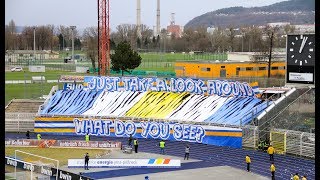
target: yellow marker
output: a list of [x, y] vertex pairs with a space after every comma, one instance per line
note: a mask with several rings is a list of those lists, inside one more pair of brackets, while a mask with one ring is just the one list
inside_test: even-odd
[[156, 160], [156, 164], [162, 164], [163, 163], [163, 159], [161, 158]]

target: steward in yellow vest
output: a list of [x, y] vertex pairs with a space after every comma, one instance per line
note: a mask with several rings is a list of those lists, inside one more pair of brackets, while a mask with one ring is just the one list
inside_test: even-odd
[[89, 142], [90, 138], [90, 135], [89, 137], [88, 132], [85, 136], [85, 141], [88, 142]]
[[274, 157], [273, 156], [275, 152], [275, 149], [271, 146], [273, 145], [270, 145], [267, 150], [267, 154], [268, 153], [270, 157], [270, 161], [274, 161]]
[[43, 139], [41, 137], [41, 134], [37, 134], [37, 139], [39, 140]]
[[165, 146], [165, 143], [163, 139], [159, 144], [160, 150], [160, 154], [165, 154], [165, 149], [164, 151]]
[[135, 150], [135, 153], [138, 153], [138, 140], [135, 138], [133, 142]]
[[276, 179], [275, 178], [275, 169], [276, 171], [273, 161], [270, 167], [270, 169], [272, 176], [272, 180]]
[[246, 155], [246, 159], [245, 157], [247, 165], [247, 171], [250, 172], [250, 166], [251, 160], [249, 156], [250, 155]]

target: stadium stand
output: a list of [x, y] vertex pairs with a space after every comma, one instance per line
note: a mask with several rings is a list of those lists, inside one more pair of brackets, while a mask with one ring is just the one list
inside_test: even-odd
[[5, 109], [5, 113], [35, 113], [35, 115], [38, 111], [39, 106], [45, 101], [41, 100], [37, 100], [19, 99], [13, 99], [7, 106]]
[[36, 115], [38, 111], [39, 106], [45, 102], [42, 100], [36, 100], [18, 99], [14, 99], [10, 101], [10, 102], [5, 108], [5, 131], [10, 132], [25, 132], [28, 130], [32, 132], [34, 131], [34, 118]]
[[[267, 108], [267, 102], [255, 97], [231, 97], [211, 96], [199, 95], [187, 93], [159, 92], [133, 92], [129, 91], [119, 92], [104, 92], [100, 93], [95, 91], [78, 90], [66, 91], [60, 90], [55, 93], [41, 112], [40, 115], [59, 115], [66, 116], [71, 115], [102, 116], [132, 117], [139, 118], [149, 118], [196, 122], [203, 122], [225, 124], [235, 125], [248, 124], [265, 109]], [[251, 114], [252, 109], [256, 110]]]

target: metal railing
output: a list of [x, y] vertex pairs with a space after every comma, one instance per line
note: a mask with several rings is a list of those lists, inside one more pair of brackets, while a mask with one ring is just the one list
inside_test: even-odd
[[310, 132], [312, 128], [315, 128], [315, 89], [310, 89], [304, 93], [295, 100], [289, 104], [283, 109], [281, 111], [278, 115], [273, 118], [271, 124], [270, 123], [271, 128], [286, 129], [293, 130], [297, 131]]
[[[313, 158], [315, 158], [315, 134], [313, 133], [309, 133], [305, 132], [288, 130], [284, 129], [272, 129], [273, 132], [277, 132], [282, 133], [285, 137], [285, 142], [283, 142], [285, 145], [285, 153], [288, 154], [306, 157]], [[273, 143], [272, 140], [271, 143]]]
[[34, 113], [5, 113], [5, 131], [8, 132], [25, 132], [29, 130], [30, 132], [34, 131], [34, 118], [36, 114]]
[[272, 103], [274, 104], [269, 105], [268, 108], [257, 117], [259, 126], [259, 136], [263, 138], [264, 139], [269, 133], [270, 127], [270, 123], [280, 112], [292, 102], [300, 96], [306, 90], [300, 90], [293, 88], [277, 100]]
[[259, 139], [258, 126], [247, 125], [242, 127], [242, 146], [245, 148], [256, 149], [257, 147], [257, 142]]
[[33, 119], [36, 115], [36, 113], [5, 113], [5, 119]]

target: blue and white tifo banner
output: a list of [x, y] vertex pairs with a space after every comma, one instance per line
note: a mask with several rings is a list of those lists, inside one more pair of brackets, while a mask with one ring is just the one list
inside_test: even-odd
[[[130, 168], [128, 167], [137, 168], [180, 168], [181, 166], [181, 161], [176, 159], [167, 159], [160, 158], [156, 159], [90, 159], [88, 165], [89, 168], [117, 168], [115, 167], [123, 168], [121, 167]], [[84, 159], [68, 159], [68, 168], [83, 168], [84, 166]]]
[[107, 77], [85, 76], [84, 79], [84, 87], [90, 90], [103, 91], [156, 91], [179, 92], [188, 92], [198, 94], [212, 95], [215, 94], [221, 96], [255, 96], [252, 87], [248, 83], [244, 82], [220, 80], [208, 80], [185, 78], [155, 78], [125, 77]]
[[68, 82], [70, 83], [64, 83], [63, 90], [71, 90], [80, 89], [84, 89], [84, 85], [80, 83], [72, 83]]
[[48, 118], [44, 117], [37, 117], [35, 120], [35, 133], [44, 133], [60, 135], [84, 135], [88, 134], [94, 136], [129, 137], [131, 135], [136, 138], [146, 138], [168, 140], [179, 141], [192, 142], [222, 146], [226, 146], [238, 148], [242, 148], [242, 130], [239, 128], [233, 128], [187, 124], [173, 123], [162, 122], [144, 121], [139, 122], [103, 119], [91, 119], [60, 117], [52, 117]]

